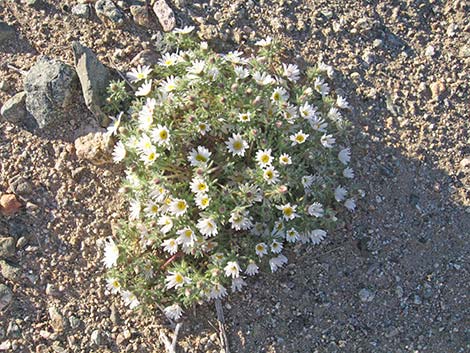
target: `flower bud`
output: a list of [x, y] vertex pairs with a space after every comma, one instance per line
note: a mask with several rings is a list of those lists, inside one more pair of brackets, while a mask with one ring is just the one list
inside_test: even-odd
[[252, 102], [253, 105], [257, 105], [261, 103], [261, 98], [260, 96], [256, 96], [254, 100]]
[[248, 96], [251, 96], [253, 92], [252, 88], [248, 88], [245, 90], [245, 94]]
[[277, 129], [278, 128], [282, 127], [283, 124], [282, 121], [276, 121], [275, 126], [276, 124]]
[[238, 90], [239, 86], [239, 85], [235, 83], [233, 84], [232, 84], [231, 88], [232, 92], [236, 92]]

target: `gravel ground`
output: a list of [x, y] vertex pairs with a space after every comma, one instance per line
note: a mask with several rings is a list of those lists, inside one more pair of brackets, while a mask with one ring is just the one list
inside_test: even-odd
[[[470, 154], [469, 78], [470, 44], [469, 5], [464, 1], [333, 0], [225, 1], [196, 2], [182, 0], [171, 2], [178, 25], [197, 24], [203, 37], [222, 49], [250, 48], [255, 40], [271, 34], [280, 38], [291, 60], [302, 66], [320, 59], [335, 67], [334, 84], [353, 104], [351, 140], [357, 184], [366, 192], [353, 215], [344, 215], [346, 223], [318, 247], [292, 249], [288, 268], [273, 275], [263, 275], [252, 281], [246, 292], [223, 302], [231, 352], [470, 352], [469, 312]], [[12, 291], [12, 303], [0, 312], [0, 350], [14, 352], [163, 352], [157, 334], [169, 328], [159, 313], [147, 319], [125, 309], [118, 298], [106, 295], [97, 241], [111, 233], [110, 224], [122, 214], [117, 192], [121, 170], [110, 165], [98, 167], [76, 158], [73, 139], [97, 128], [81, 99], [77, 99], [75, 111], [60, 126], [33, 134], [6, 122], [0, 122], [0, 193], [15, 193], [23, 206], [13, 217], [0, 216], [0, 236], [16, 239], [16, 252], [6, 261], [2, 260], [0, 282]], [[126, 70], [138, 53], [152, 47], [158, 24], [146, 28], [134, 24], [129, 13], [122, 27], [115, 27], [93, 15], [88, 20], [71, 15], [70, 8], [77, 2], [44, 0], [32, 6], [0, 0], [0, 19], [14, 27], [18, 39], [0, 45], [0, 103], [22, 89], [22, 75], [15, 68], [27, 71], [42, 53], [72, 64], [71, 40], [79, 40], [94, 50], [105, 65]], [[180, 339], [182, 352], [220, 352], [214, 307], [201, 307], [185, 320]]]

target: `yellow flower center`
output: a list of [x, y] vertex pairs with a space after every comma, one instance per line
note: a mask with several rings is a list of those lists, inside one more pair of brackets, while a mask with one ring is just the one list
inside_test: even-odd
[[293, 214], [293, 209], [289, 207], [288, 207], [283, 210], [283, 211], [285, 215], [289, 217], [290, 216]]
[[186, 229], [184, 233], [185, 237], [190, 238], [191, 238], [191, 237], [193, 233], [189, 228], [187, 231]]
[[260, 244], [258, 245], [257, 245], [256, 249], [259, 251], [263, 251], [264, 250], [264, 246]]
[[179, 284], [182, 284], [184, 281], [184, 279], [182, 275], [178, 273], [178, 274], [175, 275], [175, 282]]
[[160, 139], [162, 140], [166, 140], [168, 138], [168, 134], [166, 130], [161, 130], [159, 134]]
[[243, 145], [244, 144], [240, 141], [235, 141], [233, 144], [233, 146], [234, 150], [238, 150], [237, 151], [242, 149]]
[[201, 201], [201, 205], [206, 206], [209, 204], [209, 199], [207, 198], [203, 198]]
[[273, 172], [269, 170], [265, 172], [265, 175], [267, 179], [272, 179], [273, 177]]
[[207, 158], [200, 154], [196, 155], [195, 159], [200, 162], [206, 162], [207, 160]]
[[260, 161], [265, 164], [269, 163], [270, 158], [269, 155], [265, 154], [260, 157]]
[[186, 208], [186, 202], [182, 200], [180, 201], [178, 201], [177, 204], [177, 209], [181, 211], [184, 211]]
[[303, 143], [305, 140], [305, 136], [303, 135], [297, 135], [295, 138], [295, 140], [299, 143]]

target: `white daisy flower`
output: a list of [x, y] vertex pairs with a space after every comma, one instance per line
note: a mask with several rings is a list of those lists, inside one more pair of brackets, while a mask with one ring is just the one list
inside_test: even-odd
[[136, 90], [135, 95], [138, 96], [146, 96], [151, 92], [152, 88], [152, 80], [145, 80], [143, 84]]
[[106, 268], [111, 268], [117, 264], [117, 262], [119, 255], [119, 250], [117, 246], [111, 238], [107, 238], [105, 244], [104, 253], [104, 257], [102, 261], [104, 264]]
[[256, 71], [253, 75], [253, 78], [257, 84], [263, 86], [271, 84], [272, 84], [276, 81], [268, 74], [269, 73]]
[[284, 224], [281, 218], [281, 220], [275, 222], [274, 225], [273, 229], [271, 233], [274, 236], [280, 237], [284, 237], [285, 235], [285, 228]]
[[165, 126], [158, 124], [151, 132], [152, 139], [160, 146], [168, 146], [170, 142], [170, 134], [169, 129]]
[[234, 69], [235, 75], [236, 75], [238, 79], [242, 80], [248, 77], [249, 75], [249, 70], [241, 66], [235, 66]]
[[289, 104], [288, 106], [283, 109], [283, 115], [287, 122], [291, 124], [293, 124], [295, 120], [298, 117], [297, 112], [297, 108], [293, 105]]
[[289, 154], [283, 153], [285, 154], [281, 154], [281, 156], [279, 158], [279, 163], [282, 165], [290, 165], [292, 164], [292, 160]]
[[111, 120], [111, 122], [107, 128], [107, 133], [109, 136], [116, 135], [119, 127], [120, 125], [121, 119], [123, 115], [123, 113], [121, 112], [115, 117], [109, 117]]
[[319, 61], [318, 66], [318, 70], [322, 72], [326, 72], [329, 78], [332, 78], [334, 75], [334, 70], [332, 66], [330, 65], [328, 65], [321, 61]]
[[152, 150], [146, 152], [141, 154], [140, 158], [144, 163], [147, 167], [148, 166], [152, 165], [159, 156], [154, 147]]
[[149, 77], [148, 76], [152, 71], [152, 69], [148, 66], [143, 66], [139, 65], [137, 68], [133, 68], [131, 71], [126, 74], [126, 77], [132, 82], [140, 81], [145, 80]]
[[254, 262], [250, 262], [247, 267], [245, 271], [245, 272], [248, 276], [252, 276], [256, 275], [259, 271], [259, 267]]
[[118, 141], [114, 147], [112, 154], [113, 162], [116, 163], [120, 163], [126, 156], [126, 150], [124, 144], [121, 142], [123, 141]]
[[282, 251], [283, 247], [283, 243], [275, 239], [271, 242], [270, 248], [272, 253], [280, 253]]
[[106, 280], [107, 284], [106, 287], [108, 291], [112, 294], [116, 294], [120, 292], [121, 286], [120, 281], [119, 283], [118, 279], [111, 277], [113, 278], [107, 278]]
[[252, 234], [256, 236], [260, 236], [265, 233], [266, 229], [266, 225], [265, 224], [260, 222], [256, 222], [251, 230], [251, 234]]
[[271, 155], [271, 149], [267, 149], [263, 150], [258, 150], [255, 156], [255, 160], [256, 160], [258, 164], [261, 168], [265, 168], [271, 165], [273, 158]]
[[321, 243], [323, 241], [327, 234], [326, 231], [319, 229], [315, 229], [309, 233], [309, 237], [312, 244], [317, 245]]
[[147, 99], [145, 104], [142, 108], [138, 115], [138, 123], [140, 128], [145, 131], [150, 129], [151, 124], [152, 126], [153, 120], [153, 116], [157, 103], [155, 99], [151, 98], [152, 99]]
[[342, 149], [338, 154], [338, 158], [342, 164], [346, 165], [350, 162], [351, 158], [351, 153], [350, 148], [344, 148], [346, 149]]
[[182, 199], [173, 199], [170, 204], [169, 207], [170, 212], [177, 217], [181, 216], [186, 213], [187, 209], [188, 209], [188, 205], [186, 201]]
[[283, 63], [282, 65], [283, 69], [283, 76], [285, 76], [289, 81], [294, 82], [298, 81], [300, 77], [300, 72], [297, 65], [293, 64], [289, 64], [287, 65]]
[[274, 184], [278, 182], [279, 180], [279, 173], [274, 168], [270, 166], [271, 167], [266, 168], [263, 173], [263, 179], [269, 184]]
[[350, 198], [345, 201], [344, 205], [348, 210], [352, 212], [353, 211], [354, 211], [356, 207], [356, 203], [354, 199], [352, 198]]
[[140, 305], [140, 303], [135, 294], [127, 290], [123, 290], [121, 293], [121, 295], [125, 305], [129, 306], [130, 309], [133, 309]]
[[240, 277], [239, 277], [232, 279], [232, 282], [231, 289], [233, 293], [237, 291], [241, 291], [243, 288], [243, 287], [247, 285], [245, 281]]
[[308, 207], [307, 212], [310, 216], [313, 216], [319, 218], [319, 217], [323, 217], [324, 213], [323, 205], [317, 202], [314, 202]]
[[339, 108], [343, 109], [347, 109], [350, 110], [351, 108], [347, 100], [343, 97], [338, 95], [336, 102], [336, 104]]
[[160, 86], [164, 93], [165, 92], [170, 92], [175, 91], [179, 83], [179, 79], [177, 77], [175, 78], [174, 76], [170, 76], [164, 81], [160, 84]]
[[179, 60], [179, 56], [175, 53], [165, 53], [162, 57], [158, 62], [158, 65], [168, 67], [170, 67], [176, 64]]
[[185, 228], [178, 231], [177, 230], [177, 234], [180, 236], [177, 238], [177, 242], [184, 245], [192, 247], [194, 245], [197, 238], [193, 230], [189, 228]]
[[188, 157], [189, 163], [190, 161], [191, 166], [198, 167], [204, 167], [208, 161], [211, 155], [211, 152], [206, 148], [202, 146], [197, 146], [197, 150], [193, 149]]
[[243, 211], [236, 211], [231, 213], [231, 216], [229, 220], [231, 224], [231, 228], [237, 230], [237, 231], [242, 230], [247, 230], [253, 227], [252, 219], [253, 218], [249, 216], [249, 212], [247, 210]]
[[138, 149], [140, 153], [145, 154], [155, 151], [155, 147], [152, 143], [151, 139], [150, 138], [147, 134], [143, 134], [139, 140], [138, 142], [137, 149]]
[[228, 277], [236, 278], [239, 277], [240, 269], [240, 268], [239, 264], [235, 261], [229, 261], [225, 267], [224, 266], [225, 275]]
[[333, 107], [331, 107], [327, 115], [328, 118], [333, 121], [342, 121], [343, 118], [342, 117], [341, 113], [337, 108]]
[[144, 210], [145, 214], [149, 217], [151, 217], [153, 218], [157, 216], [160, 210], [160, 206], [155, 201], [151, 200], [150, 200]]
[[286, 90], [282, 87], [276, 87], [271, 96], [271, 101], [274, 103], [282, 103], [286, 102], [288, 98], [288, 94]]
[[240, 113], [238, 116], [239, 120], [242, 122], [249, 122], [251, 119], [251, 114], [250, 112], [246, 112], [244, 113]]
[[215, 283], [212, 287], [209, 294], [209, 299], [220, 299], [226, 296], [227, 294], [227, 292], [226, 288], [219, 283]]
[[240, 134], [233, 134], [231, 138], [227, 141], [225, 143], [229, 152], [233, 155], [244, 156], [245, 152], [248, 147], [248, 143], [244, 140]]
[[193, 178], [190, 184], [190, 187], [191, 191], [195, 194], [204, 194], [208, 192], [209, 188], [207, 184], [202, 178], [202, 177], [197, 176]]
[[276, 257], [269, 260], [269, 264], [272, 272], [274, 273], [275, 272], [285, 264], [289, 261], [288, 260], [284, 255], [281, 254]]
[[332, 148], [334, 145], [336, 140], [335, 139], [331, 134], [326, 135], [326, 134], [322, 136], [320, 142], [321, 140], [321, 144], [326, 148]]
[[178, 250], [178, 244], [176, 240], [176, 239], [171, 238], [166, 240], [160, 245], [165, 249], [163, 250], [167, 252], [171, 255], [174, 255]]
[[158, 226], [159, 225], [163, 227], [159, 230], [164, 234], [165, 234], [169, 232], [172, 228], [173, 227], [173, 223], [172, 219], [168, 216], [164, 215], [159, 218], [157, 222]]
[[245, 61], [242, 57], [243, 53], [242, 53], [238, 51], [232, 51], [228, 53], [224, 56], [224, 58], [225, 60], [234, 64], [240, 64], [245, 63]]
[[288, 204], [281, 205], [276, 206], [277, 209], [282, 211], [283, 215], [283, 218], [287, 221], [294, 219], [299, 216], [296, 213], [296, 211], [297, 205], [291, 205], [290, 203], [286, 203]]
[[215, 221], [211, 218], [201, 218], [196, 225], [201, 234], [205, 237], [209, 237], [217, 235], [218, 233], [217, 225]]
[[327, 129], [328, 124], [323, 118], [316, 116], [314, 117], [312, 117], [309, 121], [309, 123], [312, 129], [318, 131], [322, 132], [326, 132], [326, 127]]
[[259, 40], [256, 42], [255, 43], [256, 46], [265, 47], [271, 45], [272, 41], [272, 37], [269, 36], [264, 39]]
[[266, 253], [267, 255], [268, 250], [267, 245], [264, 242], [256, 244], [255, 249], [256, 254], [260, 257], [263, 257]]
[[212, 67], [207, 70], [207, 76], [213, 81], [217, 79], [220, 73], [219, 69], [216, 67]]
[[129, 219], [132, 220], [136, 220], [140, 218], [141, 208], [141, 204], [139, 200], [134, 199], [130, 201], [130, 212]]
[[197, 194], [196, 197], [195, 201], [198, 208], [202, 210], [206, 209], [209, 206], [211, 199], [207, 194], [199, 193], [201, 194]]
[[294, 228], [290, 228], [292, 229], [287, 230], [286, 235], [286, 240], [291, 243], [293, 243], [299, 240], [300, 238], [299, 234]]
[[305, 104], [300, 107], [299, 108], [299, 113], [301, 117], [307, 120], [308, 120], [316, 116], [316, 108], [308, 103], [306, 102]]
[[203, 60], [195, 60], [192, 64], [192, 66], [188, 67], [186, 70], [189, 74], [199, 76], [203, 73], [206, 65], [206, 62]]
[[353, 179], [355, 175], [354, 174], [354, 170], [352, 168], [348, 167], [344, 169], [342, 175], [346, 178]]
[[301, 130], [295, 134], [290, 136], [290, 140], [292, 141], [292, 146], [304, 143], [307, 139], [309, 136], [309, 134], [306, 134]]
[[314, 82], [314, 89], [324, 97], [330, 92], [330, 89], [327, 83], [325, 83], [323, 79], [321, 77], [317, 77], [315, 81]]
[[334, 192], [335, 198], [337, 202], [340, 202], [344, 200], [347, 194], [347, 190], [343, 187], [342, 186], [338, 186], [335, 190]]
[[166, 286], [167, 289], [175, 288], [176, 289], [182, 287], [186, 284], [187, 284], [191, 283], [191, 279], [187, 277], [186, 277], [180, 273], [175, 271], [169, 271], [169, 275], [165, 278]]
[[310, 190], [311, 186], [312, 186], [314, 181], [315, 181], [315, 177], [311, 175], [306, 175], [308, 176], [304, 176], [301, 178], [301, 182], [303, 186], [306, 191]]
[[192, 32], [195, 28], [194, 26], [186, 26], [183, 28], [175, 28], [173, 31], [174, 33], [179, 34], [188, 34]]
[[177, 304], [173, 304], [173, 305], [165, 307], [163, 310], [165, 315], [171, 320], [179, 320], [181, 317], [183, 313], [183, 311], [181, 307]]
[[199, 122], [197, 125], [198, 132], [203, 136], [211, 130], [211, 129], [210, 125], [204, 122]]

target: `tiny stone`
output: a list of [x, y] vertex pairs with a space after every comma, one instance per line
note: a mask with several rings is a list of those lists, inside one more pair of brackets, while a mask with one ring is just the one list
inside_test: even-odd
[[422, 303], [422, 301], [419, 295], [415, 295], [414, 298], [413, 303], [417, 305], [421, 305]]
[[90, 339], [92, 344], [97, 345], [95, 346], [100, 346], [102, 342], [101, 335], [99, 330], [94, 330], [91, 334]]
[[425, 55], [429, 57], [433, 57], [435, 54], [435, 48], [431, 45], [427, 47], [425, 51]]
[[1, 80], [0, 83], [0, 90], [4, 92], [5, 92], [9, 89], [10, 85], [9, 85], [8, 81], [4, 80]]
[[0, 237], [0, 258], [9, 258], [14, 256], [15, 254], [15, 239], [12, 237]]
[[375, 293], [365, 288], [364, 288], [359, 291], [359, 296], [361, 301], [366, 302], [371, 302], [375, 297]]
[[0, 263], [1, 273], [3, 277], [9, 280], [14, 282], [19, 280], [21, 276], [21, 270], [19, 267], [12, 265], [5, 261], [1, 260]]
[[49, 310], [49, 315], [51, 323], [51, 325], [55, 332], [60, 333], [58, 332], [63, 332], [66, 328], [67, 323], [65, 319], [58, 310], [54, 307], [50, 307]]
[[14, 321], [10, 321], [8, 325], [6, 335], [7, 333], [7, 337], [15, 338], [20, 336], [21, 334], [20, 328], [19, 327]]
[[0, 312], [5, 308], [9, 306], [13, 299], [13, 294], [10, 288], [7, 286], [3, 284], [0, 284]]
[[76, 5], [72, 7], [71, 12], [75, 16], [87, 19], [90, 18], [91, 13], [90, 8], [88, 4], [76, 4]]
[[380, 39], [375, 39], [373, 42], [373, 47], [375, 48], [379, 48], [383, 45], [383, 41]]

